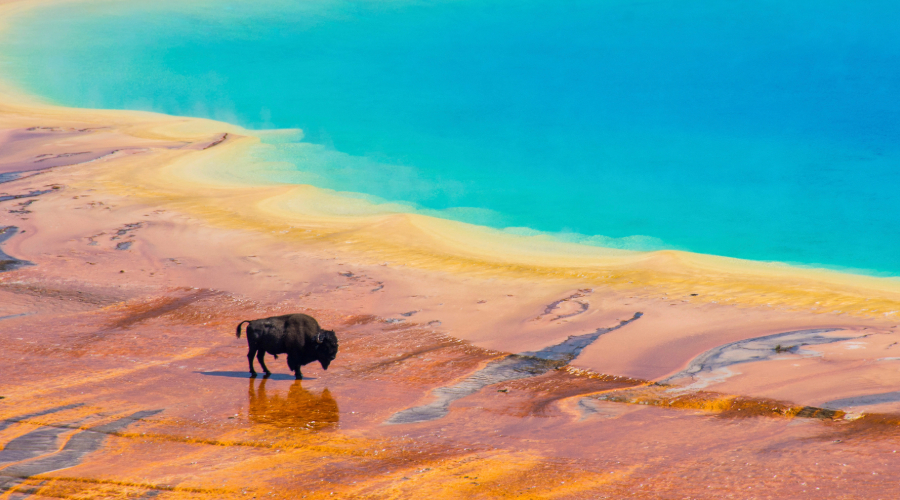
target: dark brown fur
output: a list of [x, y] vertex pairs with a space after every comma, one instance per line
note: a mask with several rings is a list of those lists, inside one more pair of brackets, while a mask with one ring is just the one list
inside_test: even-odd
[[246, 334], [249, 348], [248, 357], [251, 376], [257, 376], [253, 362], [254, 355], [267, 376], [271, 374], [264, 362], [265, 353], [275, 355], [286, 353], [288, 366], [295, 374], [296, 379], [302, 379], [301, 366], [317, 360], [326, 371], [331, 361], [335, 359], [338, 348], [338, 341], [334, 331], [323, 330], [314, 318], [304, 314], [290, 314], [242, 322], [237, 325], [236, 337], [240, 338], [242, 325], [247, 322]]

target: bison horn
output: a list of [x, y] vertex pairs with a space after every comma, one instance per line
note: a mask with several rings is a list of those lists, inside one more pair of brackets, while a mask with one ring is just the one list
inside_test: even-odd
[[317, 343], [321, 344], [323, 341], [322, 335], [323, 331], [321, 330], [320, 330], [317, 335], [316, 339]]

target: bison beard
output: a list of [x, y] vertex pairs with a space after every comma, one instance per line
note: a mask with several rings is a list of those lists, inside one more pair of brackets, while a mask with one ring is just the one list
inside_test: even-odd
[[267, 376], [271, 374], [264, 362], [265, 353], [271, 354], [277, 358], [278, 354], [286, 353], [288, 366], [295, 374], [296, 379], [302, 379], [301, 366], [317, 360], [326, 371], [331, 361], [335, 359], [338, 348], [338, 342], [334, 331], [322, 330], [314, 318], [304, 314], [291, 314], [240, 322], [237, 327], [236, 336], [240, 338], [242, 325], [247, 322], [246, 335], [249, 347], [248, 358], [251, 376], [257, 376], [253, 362], [254, 355]]

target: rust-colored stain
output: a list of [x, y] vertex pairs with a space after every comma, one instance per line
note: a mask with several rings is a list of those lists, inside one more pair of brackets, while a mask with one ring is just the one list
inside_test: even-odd
[[[745, 263], [676, 251], [617, 256], [546, 245], [541, 237], [518, 237], [409, 213], [344, 207], [348, 200], [305, 185], [245, 185], [242, 158], [257, 141], [222, 123], [158, 115], [28, 106], [5, 94], [0, 100], [0, 133], [45, 137], [28, 145], [29, 157], [54, 158], [90, 152], [99, 161], [58, 164], [4, 182], [0, 223], [0, 253], [0, 499], [323, 499], [514, 498], [543, 499], [896, 498], [900, 479], [900, 415], [855, 415], [796, 402], [671, 386], [624, 376], [658, 378], [716, 345], [734, 345], [736, 335], [765, 335], [775, 327], [849, 328], [860, 342], [839, 351], [837, 345], [794, 383], [819, 390], [799, 392], [812, 401], [824, 401], [816, 376], [859, 380], [836, 388], [834, 397], [893, 394], [895, 351], [900, 290], [882, 279]], [[338, 333], [341, 349], [327, 372], [311, 363], [297, 382], [282, 359], [268, 361], [272, 377], [249, 378], [246, 340], [234, 338], [239, 321], [302, 312]], [[799, 394], [771, 389], [794, 375], [784, 366], [760, 388], [734, 379], [714, 388], [751, 387], [758, 394]], [[775, 345], [765, 358], [790, 356], [797, 345]], [[610, 367], [608, 375], [575, 368], [579, 367]], [[479, 347], [459, 339], [468, 338], [504, 352]]]
[[[201, 322], [204, 318], [196, 311], [185, 313], [184, 309], [195, 302], [224, 295], [222, 293], [209, 290], [179, 290], [170, 292], [171, 295], [156, 298], [148, 301], [144, 301], [122, 307], [122, 314], [108, 324], [108, 329], [123, 329], [132, 327], [148, 320], [165, 316], [170, 316], [183, 322]], [[212, 315], [207, 315], [206, 319], [213, 320]]]

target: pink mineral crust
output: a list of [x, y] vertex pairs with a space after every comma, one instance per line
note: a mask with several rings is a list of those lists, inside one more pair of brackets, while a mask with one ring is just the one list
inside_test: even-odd
[[[163, 498], [434, 497], [704, 498], [892, 498], [896, 492], [900, 435], [900, 347], [896, 319], [900, 298], [896, 282], [672, 252], [640, 254], [559, 244], [392, 210], [310, 187], [248, 182], [241, 154], [257, 142], [245, 131], [214, 122], [150, 115], [14, 105], [0, 101], [0, 174], [29, 173], [0, 179], [0, 227], [18, 228], [0, 247], [4, 255], [33, 264], [0, 273], [0, 485], [41, 497], [115, 497], [157, 494]], [[273, 377], [248, 378], [245, 339], [234, 337], [239, 321], [295, 312], [310, 314], [338, 335], [341, 350], [327, 372], [310, 363], [296, 382], [283, 359], [266, 358]]]

